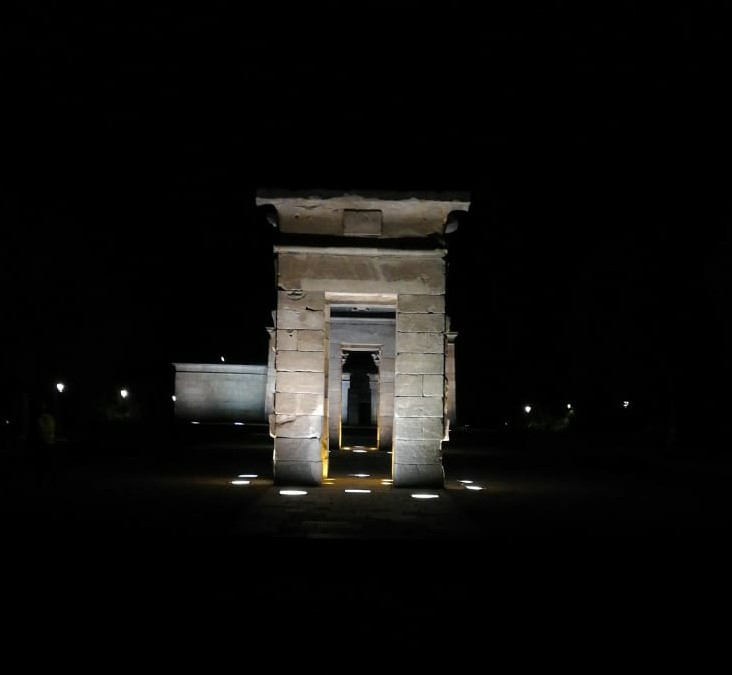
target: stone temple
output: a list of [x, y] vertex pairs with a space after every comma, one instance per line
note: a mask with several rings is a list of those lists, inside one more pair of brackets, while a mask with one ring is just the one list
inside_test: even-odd
[[191, 418], [256, 418], [260, 412], [267, 419], [274, 446], [274, 479], [277, 484], [318, 485], [328, 476], [329, 451], [355, 449], [391, 453], [391, 475], [394, 487], [439, 487], [443, 486], [442, 443], [448, 439], [450, 422], [455, 416], [455, 336], [445, 311], [447, 235], [455, 230], [470, 201], [466, 193], [300, 191], [267, 189], [257, 192], [256, 203], [269, 225], [276, 229], [274, 256], [277, 297], [267, 366], [176, 364], [176, 415]]

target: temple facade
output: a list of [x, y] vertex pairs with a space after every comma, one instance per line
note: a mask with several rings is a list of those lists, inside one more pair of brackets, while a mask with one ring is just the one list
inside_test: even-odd
[[270, 226], [277, 229], [274, 249], [277, 302], [271, 330], [265, 408], [274, 442], [274, 478], [278, 484], [317, 485], [328, 475], [329, 452], [355, 449], [392, 453], [392, 478], [394, 486], [443, 486], [442, 443], [448, 439], [450, 419], [455, 416], [455, 333], [451, 331], [445, 308], [446, 268], [446, 235], [455, 230], [460, 217], [470, 207], [467, 194], [261, 190], [256, 201]]

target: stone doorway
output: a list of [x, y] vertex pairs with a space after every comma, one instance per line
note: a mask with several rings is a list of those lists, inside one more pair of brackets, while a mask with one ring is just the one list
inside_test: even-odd
[[[442, 444], [447, 437], [454, 393], [454, 339], [445, 310], [447, 235], [453, 233], [469, 204], [466, 194], [362, 191], [358, 193], [322, 190], [258, 190], [257, 202], [267, 223], [276, 229], [275, 258], [277, 300], [272, 331], [267, 390], [270, 404], [270, 433], [274, 440], [274, 473], [277, 484], [320, 484], [329, 474], [329, 452], [340, 449], [344, 414], [346, 425], [376, 418], [376, 440], [367, 443], [381, 451], [362, 455], [390, 461], [394, 487], [443, 486]], [[348, 375], [348, 390], [354, 377], [351, 402], [344, 394], [343, 355], [359, 351], [379, 355], [375, 374], [353, 368]], [[363, 375], [374, 376], [367, 385]]]
[[352, 347], [343, 351], [342, 358], [341, 387], [341, 414], [340, 449], [345, 450], [357, 449], [378, 450], [379, 367], [379, 351], [366, 348]]

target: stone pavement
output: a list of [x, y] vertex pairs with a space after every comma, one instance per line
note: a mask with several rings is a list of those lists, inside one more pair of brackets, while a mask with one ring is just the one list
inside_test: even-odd
[[[170, 454], [83, 454], [71, 457], [55, 486], [36, 486], [27, 466], [17, 458], [2, 458], [0, 507], [4, 568], [3, 607], [12, 621], [4, 643], [22, 647], [23, 658], [37, 651], [39, 639], [55, 663], [87, 657], [96, 668], [100, 651], [131, 667], [158, 660], [214, 668], [228, 655], [238, 662], [256, 655], [274, 664], [311, 662], [338, 651], [344, 661], [447, 667], [456, 663], [484, 666], [506, 656], [515, 667], [536, 656], [542, 665], [575, 662], [585, 672], [601, 665], [624, 667], [630, 662], [658, 667], [666, 662], [706, 668], [727, 641], [719, 610], [730, 603], [728, 465], [662, 464], [631, 458], [563, 459], [479, 445], [445, 449], [446, 488], [437, 491], [394, 488], [388, 484], [388, 454], [353, 453], [331, 456], [331, 483], [290, 496], [272, 483], [269, 441], [252, 436], [245, 443], [193, 444]], [[257, 474], [246, 486], [231, 483], [247, 473]], [[436, 499], [414, 499], [418, 493], [435, 493]]]
[[380, 478], [362, 477], [338, 477], [325, 481], [324, 485], [318, 487], [289, 489], [284, 486], [272, 486], [247, 510], [246, 517], [241, 519], [234, 530], [235, 536], [329, 538], [342, 539], [414, 540], [433, 539], [444, 540], [477, 537], [480, 531], [454, 503], [447, 489], [434, 490], [394, 488]]

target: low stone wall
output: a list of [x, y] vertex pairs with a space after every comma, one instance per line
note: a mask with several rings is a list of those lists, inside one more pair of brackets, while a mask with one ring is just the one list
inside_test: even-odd
[[219, 422], [266, 422], [265, 407], [265, 396], [267, 377], [267, 365], [262, 365], [175, 363], [175, 418], [184, 421]]

